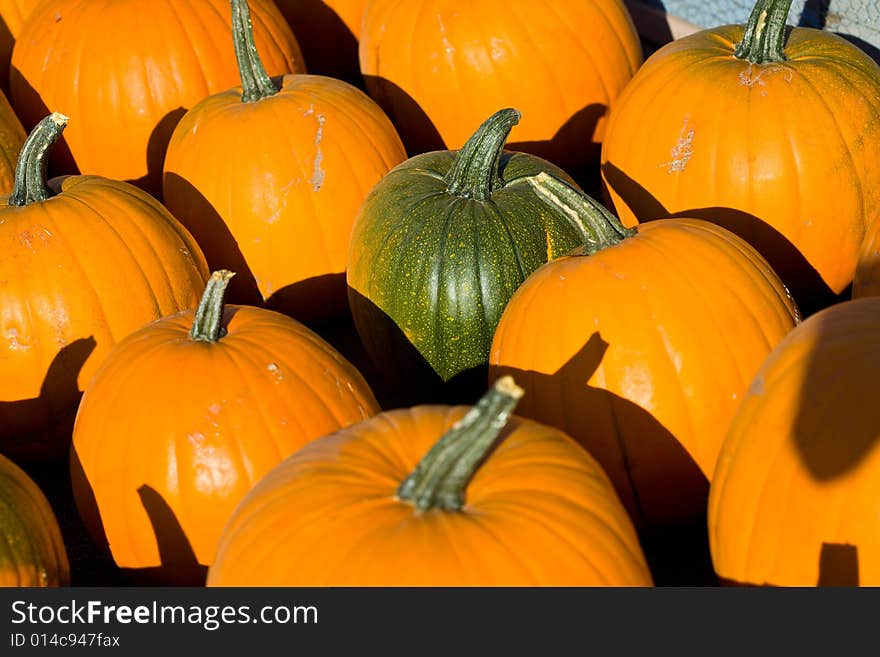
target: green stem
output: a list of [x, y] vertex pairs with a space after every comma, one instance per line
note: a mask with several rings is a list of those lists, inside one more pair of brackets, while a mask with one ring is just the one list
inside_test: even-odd
[[274, 95], [278, 91], [266, 71], [256, 49], [250, 12], [249, 7], [246, 0], [230, 0], [232, 15], [233, 43], [242, 84], [242, 102], [254, 102]]
[[227, 270], [219, 270], [212, 273], [199, 304], [190, 333], [190, 338], [197, 341], [210, 342], [216, 342], [227, 333], [222, 325], [223, 306], [229, 280], [236, 274]]
[[761, 64], [785, 61], [784, 44], [787, 20], [792, 0], [757, 0], [746, 25], [742, 42], [737, 47], [735, 54], [737, 58], [746, 60], [753, 64]]
[[515, 109], [504, 109], [497, 112], [484, 122], [457, 153], [452, 167], [446, 177], [448, 192], [459, 196], [481, 200], [487, 200], [495, 190], [503, 185], [500, 170], [500, 163], [506, 141], [511, 130], [520, 121], [521, 113]]
[[33, 203], [46, 201], [55, 194], [47, 185], [47, 171], [49, 156], [52, 146], [57, 142], [68, 122], [68, 117], [58, 113], [52, 113], [37, 124], [23, 144], [16, 166], [13, 190], [8, 200], [8, 205], [25, 206]]
[[566, 183], [544, 172], [526, 179], [536, 193], [547, 203], [566, 215], [570, 222], [582, 235], [585, 254], [593, 254], [636, 234], [637, 229], [624, 227], [618, 218], [589, 196], [573, 188]]
[[504, 427], [523, 393], [510, 376], [503, 376], [495, 384], [468, 413], [443, 435], [400, 486], [397, 495], [399, 499], [411, 503], [421, 511], [434, 509], [451, 510], [460, 510], [464, 507], [465, 490], [471, 478]]

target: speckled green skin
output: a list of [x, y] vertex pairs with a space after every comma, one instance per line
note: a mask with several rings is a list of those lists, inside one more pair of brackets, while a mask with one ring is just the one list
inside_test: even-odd
[[535, 156], [505, 152], [500, 161], [501, 179], [487, 200], [468, 199], [448, 192], [446, 178], [457, 152], [439, 151], [416, 156], [396, 167], [372, 190], [362, 206], [353, 228], [348, 269], [349, 298], [355, 325], [369, 355], [379, 368], [395, 368], [397, 377], [420, 377], [421, 370], [412, 360], [421, 358], [444, 383], [467, 371], [487, 366], [491, 341], [499, 319], [512, 294], [532, 271], [549, 260], [583, 245], [583, 237], [562, 213], [554, 210], [536, 195], [524, 178], [545, 171], [574, 185], [570, 177], [557, 167]]

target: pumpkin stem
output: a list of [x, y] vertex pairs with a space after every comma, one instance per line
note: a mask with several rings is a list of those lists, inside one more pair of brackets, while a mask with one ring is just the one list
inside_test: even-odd
[[757, 0], [746, 25], [742, 42], [738, 45], [735, 54], [737, 58], [746, 60], [753, 64], [761, 64], [785, 61], [784, 46], [785, 33], [787, 20], [792, 0]]
[[46, 178], [48, 163], [48, 154], [61, 135], [68, 122], [68, 117], [58, 113], [52, 113], [37, 124], [23, 144], [16, 166], [13, 190], [8, 200], [8, 205], [21, 206], [46, 201], [55, 194], [48, 186]]
[[448, 192], [459, 196], [481, 200], [487, 200], [495, 190], [503, 185], [500, 170], [500, 163], [506, 141], [511, 130], [520, 120], [521, 114], [517, 109], [504, 109], [495, 113], [480, 126], [456, 155], [453, 165], [446, 177]]
[[227, 333], [221, 323], [223, 312], [223, 306], [229, 280], [236, 274], [227, 270], [219, 270], [212, 273], [199, 304], [192, 327], [189, 334], [192, 340], [207, 342], [216, 342]]
[[509, 375], [500, 378], [466, 415], [448, 430], [422, 459], [411, 474], [404, 480], [397, 492], [398, 499], [409, 502], [421, 511], [436, 509], [457, 511], [463, 509], [467, 484], [504, 427], [523, 393]]
[[250, 12], [247, 0], [230, 0], [232, 11], [232, 19], [233, 41], [239, 72], [242, 84], [242, 102], [254, 102], [271, 96], [277, 93], [277, 89], [268, 75], [256, 49]]
[[637, 228], [625, 228], [618, 218], [591, 197], [573, 188], [566, 183], [544, 172], [525, 178], [539, 197], [562, 212], [582, 235], [584, 253], [588, 255], [602, 250], [636, 234]]

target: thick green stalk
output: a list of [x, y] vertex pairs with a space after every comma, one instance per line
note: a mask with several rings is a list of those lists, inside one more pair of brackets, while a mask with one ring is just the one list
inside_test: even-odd
[[256, 49], [250, 12], [249, 7], [246, 0], [230, 0], [232, 15], [233, 43], [242, 84], [242, 102], [254, 102], [271, 96], [277, 93], [277, 89], [268, 75]]
[[504, 109], [497, 112], [484, 122], [457, 153], [452, 167], [446, 177], [448, 192], [459, 196], [481, 200], [487, 200], [495, 190], [503, 185], [500, 172], [500, 163], [506, 141], [511, 130], [520, 121], [521, 113], [514, 109]]
[[761, 64], [785, 61], [784, 44], [787, 20], [792, 0], [757, 0], [745, 27], [744, 36], [735, 53], [737, 58], [746, 60], [754, 64]]
[[565, 214], [572, 224], [582, 234], [585, 254], [592, 254], [617, 243], [637, 233], [637, 229], [624, 227], [618, 218], [589, 196], [573, 188], [566, 183], [544, 172], [526, 179], [538, 196], [550, 205]]
[[222, 325], [223, 306], [229, 280], [236, 274], [227, 270], [219, 270], [212, 273], [199, 304], [190, 333], [190, 338], [197, 341], [210, 342], [216, 342], [227, 333]]
[[404, 481], [398, 489], [398, 498], [412, 504], [421, 511], [436, 509], [457, 511], [463, 509], [466, 486], [505, 426], [523, 393], [510, 376], [503, 376], [495, 384], [462, 419], [446, 432], [418, 464], [416, 468]]
[[29, 135], [23, 145], [16, 165], [14, 187], [8, 201], [8, 205], [25, 206], [33, 203], [46, 201], [55, 194], [47, 185], [47, 172], [49, 156], [52, 147], [60, 137], [68, 122], [68, 117], [58, 113], [53, 113], [40, 121]]

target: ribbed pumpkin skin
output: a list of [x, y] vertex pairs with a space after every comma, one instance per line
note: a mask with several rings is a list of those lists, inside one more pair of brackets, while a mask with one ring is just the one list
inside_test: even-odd
[[871, 296], [880, 296], [880, 220], [873, 223], [869, 229], [860, 249], [852, 287], [851, 295], [853, 299]]
[[396, 499], [396, 489], [438, 438], [466, 413], [466, 407], [420, 406], [386, 413], [310, 444], [270, 472], [246, 497], [226, 526], [215, 563], [209, 571], [208, 586], [649, 586], [653, 583], [632, 525], [603, 470], [568, 437], [551, 428], [512, 417], [505, 436], [467, 486], [465, 507], [459, 512], [434, 510], [418, 514], [413, 506]]
[[58, 193], [47, 201], [20, 207], [8, 205], [7, 197], [0, 197], [0, 243], [4, 255], [0, 264], [0, 451], [17, 460], [53, 460], [67, 455], [69, 432], [79, 395], [115, 342], [155, 319], [197, 305], [209, 272], [203, 255], [190, 234], [153, 198], [131, 185], [94, 176], [73, 176], [54, 180], [50, 186]]
[[[205, 97], [236, 85], [240, 81], [232, 46], [231, 14], [228, 0], [48, 0], [36, 8], [16, 43], [12, 56], [11, 101], [27, 129], [51, 111], [61, 111], [72, 119], [63, 139], [70, 151], [58, 147], [52, 155], [56, 169], [62, 173], [80, 172], [135, 182], [157, 196], [161, 190], [161, 170], [168, 139], [183, 112]], [[297, 42], [274, 3], [263, 0], [250, 1], [257, 45], [270, 76], [305, 71]]]
[[345, 270], [351, 229], [360, 206], [370, 189], [394, 166], [405, 160], [405, 152], [396, 131], [379, 107], [362, 92], [344, 82], [321, 76], [285, 75], [280, 92], [255, 102], [242, 103], [240, 86], [205, 99], [184, 116], [171, 138], [164, 168], [164, 202], [189, 229], [203, 247], [212, 269], [225, 268], [238, 272], [232, 283], [232, 301], [248, 280], [241, 263], [242, 256], [259, 289], [259, 294], [275, 309], [305, 321], [325, 320], [346, 311]]
[[[561, 213], [554, 213], [534, 193], [524, 178], [545, 171], [574, 184], [565, 172], [536, 157], [518, 153], [504, 154], [501, 169], [504, 184], [485, 201], [462, 197], [447, 191], [446, 177], [457, 153], [443, 151], [417, 155], [393, 170], [371, 191], [361, 208], [352, 232], [347, 274], [350, 305], [355, 325], [367, 352], [380, 368], [398, 368], [404, 354], [400, 343], [410, 344], [444, 382], [473, 368], [485, 366], [494, 329], [509, 298], [530, 273], [551, 258], [567, 253], [582, 243], [582, 236]], [[403, 368], [411, 376], [414, 370]]]
[[517, 413], [556, 427], [578, 440], [603, 466], [635, 521], [646, 526], [693, 520], [705, 511], [707, 488], [726, 429], [754, 373], [775, 344], [795, 325], [796, 311], [779, 280], [752, 248], [724, 229], [700, 220], [675, 219], [643, 224], [636, 235], [590, 256], [561, 257], [536, 271], [513, 296], [501, 319], [491, 347], [490, 378], [510, 373], [526, 392]]
[[[227, 334], [215, 343], [196, 342], [188, 337], [195, 313], [187, 311], [144, 327], [117, 346], [86, 390], [76, 420], [73, 443], [75, 458], [72, 474], [77, 505], [89, 530], [100, 544], [105, 535], [115, 562], [122, 568], [155, 568], [154, 578], [168, 582], [191, 582], [193, 564], [163, 563], [158, 549], [173, 535], [174, 528], [154, 529], [153, 522], [161, 522], [162, 515], [150, 498], [159, 495], [172, 512], [200, 564], [211, 564], [223, 525], [250, 487], [281, 460], [310, 441], [380, 412], [368, 385], [354, 367], [315, 334], [288, 317], [264, 309], [227, 305], [223, 316]], [[142, 487], [152, 489], [143, 496]]]
[[21, 469], [8, 459], [0, 454], [0, 587], [36, 587], [67, 586], [69, 582], [69, 565], [66, 551], [55, 515], [41, 490]]
[[[880, 214], [880, 68], [868, 56], [839, 37], [823, 31], [797, 28], [790, 33], [785, 50], [788, 61], [757, 66], [732, 56], [744, 33], [741, 26], [728, 26], [691, 35], [667, 45], [648, 59], [619, 100], [608, 126], [602, 154], [603, 177], [616, 210], [626, 226], [676, 213], [716, 221], [745, 238], [764, 255], [799, 301], [810, 296], [821, 281], [837, 295], [853, 280], [858, 250], [867, 228]], [[804, 258], [822, 279], [805, 268]]]
[[0, 194], [11, 194], [14, 184], [15, 168], [19, 152], [27, 136], [22, 125], [5, 96], [0, 92]]
[[2, 24], [0, 28], [0, 88], [4, 93], [8, 93], [9, 71], [9, 64], [15, 40], [21, 31], [24, 21], [40, 0], [0, 0], [0, 20]]
[[278, 7], [293, 30], [301, 49], [309, 72], [338, 78], [349, 82], [362, 84], [358, 59], [358, 37], [367, 0], [275, 0]]
[[877, 501], [880, 494], [880, 407], [877, 403], [876, 380], [880, 357], [880, 299], [872, 298], [838, 304], [810, 317], [777, 346], [757, 374], [730, 427], [712, 482], [708, 520], [712, 561], [720, 577], [743, 584], [791, 586], [814, 586], [818, 584], [880, 586], [880, 530], [877, 523]]
[[[511, 149], [534, 153], [573, 173], [592, 165], [604, 133], [605, 114], [642, 61], [641, 45], [629, 15], [621, 0], [549, 0], [538, 4], [529, 0], [482, 0], [464, 5], [456, 0], [371, 0], [366, 7], [360, 42], [360, 62], [368, 90], [391, 117], [411, 155], [443, 147], [456, 150], [465, 143], [473, 126], [500, 107], [517, 107], [525, 117], [511, 135]], [[557, 143], [548, 143], [563, 130]]]

